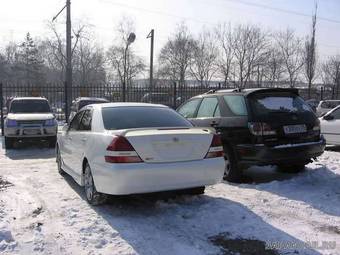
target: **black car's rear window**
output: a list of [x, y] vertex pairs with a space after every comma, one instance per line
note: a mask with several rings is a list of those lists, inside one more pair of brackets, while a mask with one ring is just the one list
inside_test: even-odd
[[15, 100], [11, 102], [10, 107], [10, 113], [50, 113], [51, 111], [50, 107], [47, 101], [45, 100], [35, 100], [30, 99], [30, 100], [25, 99], [23, 100]]
[[102, 113], [104, 125], [105, 129], [110, 130], [114, 130], [136, 128], [163, 127], [192, 127], [191, 123], [184, 118], [180, 115], [171, 109], [167, 108], [145, 107], [109, 107], [105, 108], [102, 108]]
[[250, 97], [249, 101], [253, 112], [258, 115], [266, 115], [272, 113], [284, 112], [289, 113], [293, 113], [312, 112], [311, 108], [307, 104], [303, 99], [296, 95], [288, 92], [282, 92], [278, 93], [266, 93], [256, 94]]

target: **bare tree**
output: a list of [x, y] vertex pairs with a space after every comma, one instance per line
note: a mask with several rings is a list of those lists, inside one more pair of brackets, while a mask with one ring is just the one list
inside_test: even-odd
[[217, 65], [219, 70], [219, 72], [222, 76], [224, 81], [224, 84], [227, 85], [228, 80], [230, 80], [232, 72], [232, 66], [234, 58], [233, 37], [232, 29], [230, 24], [221, 24], [223, 25], [218, 25], [215, 30], [215, 31], [217, 38], [218, 43], [219, 41], [218, 48], [219, 52], [217, 61]]
[[273, 42], [270, 46], [268, 52], [267, 58], [265, 62], [265, 71], [264, 76], [265, 74], [266, 79], [270, 84], [270, 86], [274, 86], [274, 84], [280, 82], [282, 78], [282, 76], [285, 70], [284, 69], [284, 63], [282, 55], [280, 50], [275, 42]]
[[278, 44], [283, 60], [285, 71], [288, 77], [290, 87], [295, 87], [297, 80], [304, 63], [303, 60], [303, 56], [302, 43], [300, 38], [296, 37], [294, 31], [288, 28], [285, 32], [279, 32], [276, 36], [276, 40]]
[[198, 39], [194, 41], [192, 61], [190, 67], [190, 74], [200, 83], [201, 87], [209, 86], [211, 80], [216, 71], [217, 48], [214, 40], [211, 33], [205, 29], [198, 37]]
[[315, 4], [315, 12], [312, 18], [312, 29], [310, 37], [308, 36], [305, 43], [304, 61], [305, 63], [305, 75], [307, 79], [308, 85], [308, 97], [310, 100], [311, 96], [311, 93], [312, 83], [315, 77], [316, 67], [316, 40], [315, 35], [316, 31], [317, 13], [317, 4]]
[[[122, 18], [116, 29], [117, 33], [117, 37], [115, 38], [115, 42], [108, 50], [106, 54], [108, 62], [111, 67], [113, 72], [113, 75], [122, 85], [124, 81], [124, 77], [128, 78], [127, 79], [127, 86], [131, 85], [133, 80], [144, 72], [145, 68], [145, 64], [143, 59], [135, 54], [132, 50], [131, 47], [127, 48], [126, 46], [128, 42], [128, 37], [131, 32], [135, 31], [135, 27], [134, 22], [130, 19], [126, 17], [122, 17]], [[125, 55], [127, 59], [126, 64], [126, 69], [124, 66], [124, 61]]]
[[262, 32], [260, 28], [256, 26], [246, 25], [239, 25], [234, 28], [234, 38], [233, 43], [235, 62], [236, 70], [239, 82], [238, 85], [240, 88], [244, 88], [246, 86], [255, 70], [255, 68], [263, 62], [264, 57], [267, 53], [267, 49], [268, 43], [266, 34]]
[[328, 84], [332, 84], [333, 88], [333, 98], [338, 98], [339, 94], [340, 84], [340, 55], [338, 55], [328, 59], [328, 61], [322, 65], [322, 70], [324, 83]]
[[168, 39], [167, 43], [163, 47], [160, 52], [159, 60], [161, 71], [160, 71], [165, 77], [173, 79], [176, 81], [179, 81], [180, 88], [184, 86], [188, 68], [191, 63], [193, 56], [193, 50], [194, 40], [188, 30], [187, 26], [182, 23], [178, 27], [173, 37]]

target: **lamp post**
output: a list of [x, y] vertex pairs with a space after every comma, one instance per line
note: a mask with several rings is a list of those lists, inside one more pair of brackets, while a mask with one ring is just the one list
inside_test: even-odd
[[127, 63], [127, 53], [129, 45], [131, 44], [135, 41], [136, 37], [137, 36], [133, 33], [130, 33], [128, 37], [126, 47], [124, 53], [124, 72], [123, 83], [122, 92], [123, 96], [122, 97], [122, 101], [125, 102], [126, 100], [126, 88], [127, 70], [127, 66], [126, 61]]

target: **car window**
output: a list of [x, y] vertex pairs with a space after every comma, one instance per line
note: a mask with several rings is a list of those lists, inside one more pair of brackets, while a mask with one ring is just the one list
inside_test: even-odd
[[193, 99], [183, 105], [178, 111], [178, 113], [179, 113], [186, 118], [194, 118], [194, 114], [195, 114], [197, 107], [199, 104], [201, 100], [202, 99]]
[[214, 117], [221, 117], [220, 108], [221, 107], [217, 106], [214, 114]]
[[50, 113], [51, 111], [49, 104], [47, 100], [24, 99], [23, 99], [21, 100], [13, 100], [10, 105], [10, 113]]
[[86, 131], [87, 131], [91, 130], [92, 118], [92, 114], [91, 110], [86, 110], [83, 115], [81, 121], [80, 120], [79, 130]]
[[69, 131], [74, 131], [79, 130], [79, 126], [80, 124], [81, 118], [84, 112], [83, 111], [78, 113], [77, 113], [72, 120], [70, 124]]
[[332, 116], [335, 118], [333, 119], [340, 120], [340, 108], [337, 109], [331, 113], [331, 117]]
[[137, 128], [142, 128], [167, 127], [165, 128], [174, 127], [192, 127], [192, 124], [178, 113], [171, 109], [166, 107], [106, 107], [102, 109], [102, 113], [104, 125], [105, 129], [110, 130], [115, 130]]
[[227, 105], [233, 114], [239, 116], [247, 116], [247, 110], [245, 100], [243, 96], [235, 95], [227, 95], [223, 97]]
[[216, 97], [207, 97], [209, 98], [204, 98], [200, 106], [197, 114], [197, 118], [204, 117], [213, 117], [216, 109], [218, 106], [218, 101]]

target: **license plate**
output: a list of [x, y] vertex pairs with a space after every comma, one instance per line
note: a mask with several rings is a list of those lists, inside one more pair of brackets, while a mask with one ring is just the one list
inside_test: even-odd
[[24, 134], [27, 135], [33, 135], [40, 134], [40, 130], [36, 129], [27, 129], [29, 130], [24, 130]]
[[290, 126], [285, 126], [283, 127], [285, 134], [290, 134], [305, 133], [307, 130], [306, 125], [288, 125]]

